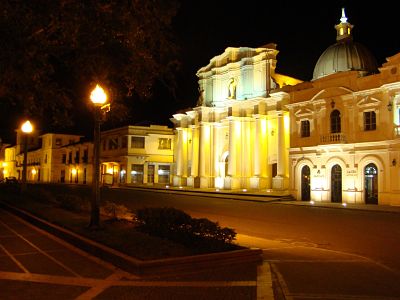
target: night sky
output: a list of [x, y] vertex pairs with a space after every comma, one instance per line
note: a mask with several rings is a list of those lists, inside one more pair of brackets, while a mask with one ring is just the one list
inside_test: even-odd
[[[277, 44], [278, 51], [276, 72], [304, 80], [310, 80], [316, 62], [325, 49], [335, 43], [336, 33], [334, 25], [338, 24], [341, 16], [341, 8], [345, 7], [349, 23], [354, 25], [353, 32], [354, 40], [363, 44], [373, 53], [380, 65], [385, 62], [385, 58], [400, 52], [400, 40], [398, 11], [392, 7], [394, 2], [390, 1], [380, 1], [371, 6], [364, 1], [265, 1], [182, 0], [180, 8], [173, 22], [173, 28], [180, 51], [182, 69], [177, 75], [177, 90], [174, 96], [159, 88], [155, 89], [154, 97], [146, 101], [132, 104], [134, 111], [132, 125], [158, 124], [172, 126], [169, 119], [177, 111], [195, 106], [198, 97], [196, 71], [207, 64], [211, 58], [224, 52], [227, 47], [258, 47], [272, 42]], [[7, 140], [7, 132], [14, 136], [13, 129], [1, 127], [2, 138]], [[76, 133], [90, 135], [92, 129], [88, 125], [85, 130]]]
[[194, 105], [197, 95], [197, 79], [195, 75], [196, 71], [203, 66], [207, 65], [211, 58], [222, 53], [228, 47], [258, 47], [272, 42], [277, 44], [278, 53], [276, 72], [304, 80], [310, 80], [317, 60], [326, 48], [336, 42], [336, 31], [333, 27], [340, 22], [341, 8], [345, 8], [348, 22], [354, 25], [353, 32], [354, 40], [365, 45], [377, 59], [379, 65], [386, 61], [386, 58], [400, 52], [400, 29], [398, 13], [395, 9], [391, 9], [393, 2], [387, 1], [378, 1], [372, 6], [363, 1], [239, 1], [209, 1], [184, 1], [175, 20], [175, 26], [177, 34], [181, 41], [184, 52], [182, 57], [188, 81], [182, 84], [182, 90], [190, 86], [192, 90], [186, 90], [184, 95], [186, 103]]

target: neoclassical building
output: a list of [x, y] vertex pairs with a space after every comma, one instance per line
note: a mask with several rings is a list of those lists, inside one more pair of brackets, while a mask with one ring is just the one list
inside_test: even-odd
[[400, 205], [400, 141], [399, 137], [400, 105], [400, 53], [388, 58], [386, 63], [379, 67], [371, 53], [361, 44], [354, 41], [352, 34], [353, 25], [349, 24], [343, 10], [339, 25], [334, 26], [337, 31], [336, 42], [324, 51], [315, 66], [312, 80], [284, 90], [290, 94], [290, 103], [286, 106], [290, 113], [290, 130], [291, 144], [289, 152], [290, 168], [290, 191], [297, 200]]
[[205, 188], [236, 189], [270, 189], [285, 190], [289, 188], [289, 166], [288, 162], [289, 136], [289, 114], [285, 106], [290, 100], [288, 93], [279, 92], [279, 87], [296, 84], [300, 81], [290, 77], [275, 73], [277, 49], [275, 43], [258, 48], [227, 48], [224, 53], [211, 59], [209, 64], [198, 71], [200, 96], [196, 107], [189, 111], [173, 115], [172, 120], [176, 127], [174, 185]]
[[172, 119], [176, 129], [175, 166], [173, 180], [175, 186], [230, 189], [251, 189], [259, 191], [283, 190], [292, 195], [296, 200], [355, 203], [400, 205], [400, 72], [400, 53], [390, 57], [380, 67], [367, 47], [353, 40], [352, 27], [342, 9], [342, 17], [336, 27], [336, 42], [324, 51], [315, 66], [312, 81], [303, 82], [275, 72], [277, 49], [273, 43], [259, 48], [227, 48], [224, 53], [211, 59], [209, 64], [198, 71], [200, 97], [196, 107], [191, 110], [173, 115]]

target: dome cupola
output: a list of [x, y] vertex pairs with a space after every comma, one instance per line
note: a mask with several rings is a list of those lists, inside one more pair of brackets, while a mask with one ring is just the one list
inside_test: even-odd
[[327, 48], [320, 57], [315, 66], [312, 81], [335, 73], [346, 71], [358, 71], [361, 77], [376, 72], [378, 66], [376, 60], [369, 50], [363, 45], [353, 41], [352, 30], [354, 26], [347, 22], [347, 18], [343, 7], [339, 25], [334, 26], [337, 31], [336, 43]]

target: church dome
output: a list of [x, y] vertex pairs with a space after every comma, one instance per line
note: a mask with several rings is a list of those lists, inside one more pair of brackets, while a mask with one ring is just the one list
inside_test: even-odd
[[338, 72], [347, 71], [359, 71], [360, 75], [363, 76], [376, 72], [378, 67], [375, 57], [371, 53], [364, 45], [353, 41], [351, 33], [353, 26], [348, 22], [343, 9], [342, 10], [341, 24], [335, 26], [337, 33], [337, 42], [326, 49], [320, 57], [315, 66], [313, 74], [313, 80], [321, 78]]

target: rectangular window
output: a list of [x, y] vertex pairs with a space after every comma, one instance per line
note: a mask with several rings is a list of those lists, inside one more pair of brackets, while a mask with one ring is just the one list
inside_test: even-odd
[[170, 166], [168, 165], [159, 165], [158, 168], [158, 183], [167, 184], [169, 183], [170, 179]]
[[114, 137], [109, 139], [108, 150], [111, 150], [118, 149], [118, 137]]
[[78, 149], [75, 153], [75, 163], [78, 164], [79, 164], [80, 152]]
[[62, 142], [62, 139], [60, 138], [56, 138], [55, 144], [57, 145], [55, 146], [61, 146]]
[[121, 148], [123, 149], [127, 148], [128, 138], [127, 136], [123, 136], [121, 142]]
[[159, 138], [159, 144], [158, 149], [171, 149], [171, 139], [167, 138]]
[[66, 164], [66, 154], [62, 154], [62, 163], [65, 164]]
[[364, 112], [364, 130], [367, 131], [376, 130], [376, 115], [374, 111], [367, 111], [369, 112]]
[[131, 138], [131, 148], [139, 148], [141, 149], [145, 148], [145, 139], [144, 137], [140, 137], [134, 136], [132, 137]]
[[309, 137], [310, 135], [310, 124], [309, 120], [304, 120], [302, 121], [301, 122], [301, 137]]
[[84, 149], [84, 151], [82, 159], [83, 163], [88, 163], [88, 149]]
[[131, 178], [131, 182], [133, 183], [137, 183], [142, 184], [143, 182], [144, 165], [142, 164], [134, 164], [132, 165]]
[[72, 162], [72, 152], [69, 152], [68, 157], [68, 163], [71, 164]]

